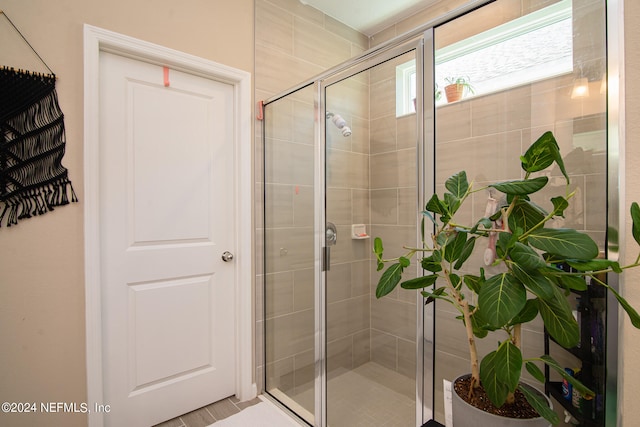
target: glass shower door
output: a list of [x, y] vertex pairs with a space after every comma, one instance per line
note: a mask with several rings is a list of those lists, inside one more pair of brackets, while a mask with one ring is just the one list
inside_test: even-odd
[[416, 367], [420, 303], [417, 292], [401, 290], [378, 300], [375, 296], [375, 289], [381, 272], [377, 272], [372, 247], [374, 237], [383, 237], [389, 256], [397, 256], [403, 245], [414, 245], [417, 239], [418, 185], [418, 143], [416, 108], [416, 48], [325, 87], [325, 177], [327, 236], [335, 237], [335, 241], [327, 241], [330, 253], [329, 268], [325, 275], [326, 307], [326, 402], [327, 424], [332, 427], [361, 425], [414, 426], [422, 424], [421, 419], [416, 420]]
[[314, 213], [318, 210], [314, 203], [315, 185], [314, 167], [315, 163], [314, 132], [315, 127], [314, 94], [313, 86], [307, 86], [287, 96], [265, 105], [263, 201], [264, 211], [263, 249], [264, 291], [265, 390], [309, 423], [315, 424], [315, 339], [316, 333], [315, 284]]
[[[577, 192], [569, 209], [552, 226], [574, 228], [588, 233], [598, 244], [604, 254], [606, 243], [606, 192], [607, 142], [605, 1], [551, 0], [536, 2], [497, 1], [434, 29], [435, 76], [441, 90], [449, 81], [464, 78], [473, 86], [473, 93], [467, 90], [463, 99], [456, 101], [448, 100], [444, 92], [437, 103], [435, 128], [436, 132], [435, 161], [436, 191], [443, 194], [446, 178], [464, 169], [469, 180], [478, 189], [492, 182], [523, 179], [519, 158], [536, 139], [548, 130], [554, 133], [571, 180], [570, 191]], [[456, 317], [460, 314], [449, 304], [437, 302], [436, 307], [436, 345], [435, 372], [436, 420], [445, 423], [445, 398], [443, 394], [443, 380], [451, 381], [470, 370], [465, 333]], [[542, 321], [523, 327], [523, 350], [525, 357], [538, 357], [545, 352]], [[550, 182], [550, 188], [532, 195], [532, 200], [544, 209], [551, 210], [550, 198], [565, 192], [561, 170], [544, 171]], [[473, 194], [471, 203], [458, 213], [461, 224], [477, 218], [487, 209], [489, 197], [501, 197], [486, 190]], [[497, 268], [486, 264], [482, 254], [488, 243], [477, 241], [475, 254], [466, 264], [475, 273], [482, 266], [492, 275]], [[566, 367], [580, 366], [574, 358], [552, 346], [550, 354]], [[478, 342], [483, 355], [495, 349], [497, 342], [505, 338], [501, 335], [492, 335]], [[564, 401], [552, 402], [562, 420]], [[523, 378], [535, 385], [540, 384], [525, 372]]]

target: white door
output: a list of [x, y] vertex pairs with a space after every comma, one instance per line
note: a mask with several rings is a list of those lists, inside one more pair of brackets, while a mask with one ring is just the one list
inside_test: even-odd
[[222, 261], [224, 251], [234, 252], [234, 191], [233, 86], [175, 70], [169, 70], [168, 87], [164, 85], [163, 67], [107, 53], [100, 52], [100, 217], [104, 404], [111, 406], [105, 421], [106, 426], [149, 426], [229, 396], [235, 393], [235, 313], [233, 260]]

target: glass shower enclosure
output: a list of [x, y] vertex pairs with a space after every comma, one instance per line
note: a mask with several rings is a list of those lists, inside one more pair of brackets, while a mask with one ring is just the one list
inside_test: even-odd
[[382, 419], [395, 421], [390, 425], [413, 426], [422, 421], [416, 402], [422, 398], [422, 383], [417, 384], [416, 366], [423, 364], [421, 319], [423, 315], [418, 293], [400, 292], [381, 300], [375, 299], [375, 287], [379, 277], [372, 249], [373, 236], [383, 237], [392, 245], [416, 241], [418, 202], [418, 123], [423, 113], [416, 114], [417, 99], [409, 99], [410, 111], [399, 114], [396, 109], [397, 66], [411, 63], [415, 79], [416, 55], [423, 42], [419, 38], [371, 58], [319, 82], [307, 85], [265, 105], [264, 115], [265, 301], [265, 390], [312, 425], [350, 426], [374, 425]]
[[[442, 193], [446, 178], [462, 169], [480, 186], [490, 181], [520, 179], [519, 156], [546, 130], [554, 131], [571, 176], [571, 189], [579, 195], [557, 224], [583, 230], [596, 239], [605, 257], [611, 241], [605, 230], [614, 225], [606, 209], [617, 204], [607, 192], [607, 168], [616, 164], [608, 144], [607, 78], [605, 1], [552, 0], [526, 3], [501, 0], [472, 2], [463, 10], [458, 10], [265, 102], [262, 140], [263, 172], [261, 187], [263, 214], [262, 242], [264, 391], [312, 426], [420, 426], [432, 418], [444, 424], [447, 417], [444, 383], [469, 370], [463, 335], [455, 310], [444, 302], [426, 305], [418, 291], [397, 290], [378, 300], [374, 292], [380, 275], [372, 249], [374, 236], [383, 238], [386, 259], [403, 255], [403, 246], [421, 245], [422, 209], [433, 192]], [[463, 77], [470, 79], [475, 91], [462, 100], [447, 102], [443, 89], [449, 80]], [[524, 352], [537, 357], [544, 352], [542, 324], [534, 325], [524, 332]], [[463, 216], [474, 217], [485, 209], [490, 194], [478, 192]], [[607, 390], [607, 417], [615, 417], [615, 390]], [[607, 347], [608, 372], [615, 373], [615, 345]], [[564, 185], [560, 171], [550, 171], [552, 186]], [[476, 268], [483, 264], [481, 252], [469, 261]], [[481, 352], [493, 346], [496, 338], [482, 341]], [[578, 362], [567, 357], [560, 361], [570, 367]], [[417, 267], [405, 277], [424, 274]], [[543, 194], [537, 203], [548, 203], [549, 194]]]

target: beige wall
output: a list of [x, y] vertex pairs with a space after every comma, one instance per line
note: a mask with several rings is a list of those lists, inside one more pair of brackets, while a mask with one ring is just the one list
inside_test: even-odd
[[[158, 0], [153, 2], [116, 0], [106, 2], [94, 0], [3, 0], [0, 6], [57, 75], [57, 89], [60, 105], [65, 115], [67, 143], [63, 164], [67, 167], [80, 203], [65, 206], [43, 216], [25, 220], [16, 226], [0, 229], [0, 387], [1, 400], [20, 402], [86, 402], [86, 388], [83, 232], [83, 23], [89, 24], [169, 47], [247, 71], [253, 72], [253, 0], [219, 1], [189, 0], [181, 2]], [[0, 425], [25, 426], [43, 425], [56, 426], [84, 426], [88, 422], [83, 414], [27, 415], [8, 415], [0, 413]], [[25, 45], [9, 52], [4, 37], [0, 42], [0, 65], [20, 65], [31, 52]], [[7, 23], [0, 16], [0, 27]]]

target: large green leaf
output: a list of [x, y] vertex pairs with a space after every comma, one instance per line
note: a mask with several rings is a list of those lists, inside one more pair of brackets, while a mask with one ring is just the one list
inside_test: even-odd
[[532, 248], [520, 242], [516, 242], [513, 248], [511, 248], [509, 255], [512, 261], [520, 266], [523, 270], [535, 270], [546, 266], [545, 262], [539, 254]]
[[421, 289], [430, 286], [434, 284], [438, 278], [438, 276], [434, 274], [434, 275], [423, 276], [419, 277], [406, 281], [405, 281], [400, 284], [403, 289], [410, 289], [408, 290]]
[[461, 255], [465, 246], [467, 239], [467, 232], [457, 232], [453, 239], [449, 239], [443, 249], [444, 253], [444, 259], [449, 262], [452, 262], [458, 259]]
[[640, 207], [637, 202], [633, 202], [630, 209], [631, 216], [633, 225], [632, 228], [632, 233], [634, 238], [636, 242], [640, 245]]
[[572, 310], [567, 300], [557, 287], [554, 289], [555, 297], [548, 299], [538, 299], [538, 307], [546, 328], [550, 335], [561, 345], [566, 348], [572, 348], [576, 346], [580, 340], [580, 336], [579, 327], [575, 318], [573, 317]]
[[536, 364], [531, 361], [526, 361], [525, 364], [526, 369], [532, 377], [533, 377], [537, 380], [543, 384], [545, 380], [545, 376], [543, 372]]
[[475, 245], [476, 237], [472, 237], [467, 240], [457, 261], [455, 265], [454, 264], [454, 269], [459, 270], [471, 255], [473, 251]]
[[555, 156], [552, 149], [552, 145], [556, 142], [551, 132], [546, 132], [532, 144], [521, 158], [521, 163], [523, 170], [530, 173], [540, 171], [545, 169], [551, 165], [555, 159]]
[[[496, 330], [490, 326], [482, 316], [480, 311], [473, 311], [473, 307], [470, 307], [473, 312], [471, 316], [473, 333], [475, 337], [481, 338], [485, 338], [488, 334], [489, 330], [490, 331]], [[460, 320], [464, 321], [464, 317]]]
[[528, 238], [529, 245], [552, 254], [567, 258], [587, 259], [596, 258], [599, 253], [598, 247], [591, 237], [572, 229], [554, 229], [544, 228], [532, 231]]
[[505, 341], [499, 347], [497, 351], [493, 351], [483, 358], [480, 365], [480, 378], [483, 386], [490, 400], [498, 407], [503, 405], [509, 392], [513, 392], [518, 385], [520, 377], [523, 360], [521, 352], [518, 348], [509, 341]]
[[525, 154], [521, 156], [522, 168], [529, 173], [543, 170], [550, 166], [555, 161], [568, 182], [569, 180], [560, 152], [559, 147], [555, 138], [551, 132], [547, 131], [535, 142], [531, 145]]
[[422, 258], [421, 265], [423, 269], [436, 273], [442, 270], [441, 264], [442, 258], [441, 252], [439, 250], [435, 250], [429, 257]]
[[507, 253], [512, 249], [518, 240], [517, 236], [511, 233], [502, 231], [498, 233], [498, 238], [496, 244], [496, 252], [499, 258], [504, 258]]
[[486, 320], [491, 326], [499, 328], [506, 324], [521, 311], [526, 303], [526, 291], [524, 286], [509, 273], [500, 273], [486, 280], [481, 289], [478, 298], [478, 303], [479, 309]]
[[382, 241], [379, 237], [375, 237], [374, 240], [374, 245], [373, 250], [376, 255], [377, 261], [377, 271], [381, 271], [384, 267], [383, 258], [383, 245]]
[[422, 296], [426, 299], [425, 301], [425, 305], [435, 301], [435, 299], [442, 299], [453, 304], [453, 302], [448, 298], [448, 294], [446, 293], [447, 287], [436, 288], [433, 292], [425, 291], [426, 290], [421, 291]]
[[518, 389], [522, 392], [526, 399], [531, 405], [539, 414], [553, 425], [557, 425], [560, 420], [558, 414], [550, 407], [548, 402], [543, 395], [539, 394], [531, 389], [525, 386], [520, 386]]
[[426, 210], [438, 214], [442, 215], [446, 214], [446, 211], [440, 200], [437, 195], [438, 194], [433, 194], [431, 198], [428, 202], [426, 206]]
[[445, 183], [446, 189], [452, 194], [459, 199], [462, 199], [468, 190], [469, 186], [467, 179], [466, 171], [461, 171], [456, 174], [449, 177]]
[[462, 284], [462, 280], [460, 276], [456, 274], [452, 273], [451, 273], [447, 275], [453, 287], [459, 290]]
[[376, 297], [380, 298], [392, 292], [400, 281], [403, 270], [403, 266], [399, 263], [395, 263], [390, 266], [382, 275], [378, 283], [376, 290]]
[[583, 395], [594, 396], [594, 392], [586, 386], [579, 380], [565, 371], [565, 367], [560, 364], [549, 355], [544, 355], [539, 358], [551, 368], [561, 375], [563, 379], [567, 380], [571, 385]]
[[464, 283], [466, 284], [469, 289], [477, 294], [479, 294], [481, 287], [482, 281], [481, 277], [472, 275], [464, 275], [463, 278]]
[[588, 286], [584, 278], [580, 276], [564, 275], [556, 276], [562, 286], [568, 289], [578, 291], [587, 291]]
[[528, 299], [523, 309], [510, 321], [510, 325], [522, 324], [530, 322], [535, 319], [538, 314], [538, 303], [537, 299]]
[[444, 196], [443, 203], [447, 212], [447, 217], [453, 216], [457, 211], [461, 205], [462, 200], [450, 193], [445, 193]]
[[383, 252], [383, 243], [381, 238], [377, 237], [375, 237], [374, 240], [374, 252], [378, 257], [379, 258], [382, 256]]
[[617, 273], [623, 273], [618, 262], [604, 259], [595, 259], [593, 260], [584, 261], [570, 260], [566, 260], [566, 263], [571, 267], [578, 271], [586, 272], [589, 271], [593, 271], [606, 270], [610, 268]]
[[509, 226], [512, 231], [520, 227], [525, 233], [542, 222], [547, 215], [546, 211], [532, 202], [524, 200], [518, 200], [515, 205], [509, 217]]
[[554, 284], [549, 281], [546, 277], [537, 270], [526, 270], [518, 265], [512, 265], [511, 270], [515, 277], [523, 283], [526, 288], [538, 297], [544, 299], [549, 299], [554, 297]]
[[514, 392], [519, 383], [523, 360], [521, 350], [509, 340], [502, 342], [497, 351], [494, 361], [499, 365], [496, 368], [496, 378], [507, 386], [510, 392]]
[[520, 195], [526, 195], [534, 193], [544, 188], [548, 181], [547, 176], [543, 176], [531, 179], [509, 181], [488, 185], [506, 194], [522, 196]]
[[551, 199], [552, 203], [554, 207], [554, 215], [559, 216], [564, 216], [564, 210], [568, 209], [569, 203], [564, 197], [559, 196]]
[[507, 385], [498, 380], [498, 375], [497, 371], [499, 363], [497, 359], [497, 351], [493, 351], [485, 356], [480, 363], [480, 378], [484, 389], [492, 403], [499, 408], [504, 404], [509, 393], [509, 389]]
[[622, 307], [627, 313], [633, 326], [640, 329], [640, 316], [634, 308], [614, 289], [609, 287], [608, 290], [614, 294], [619, 303]]

